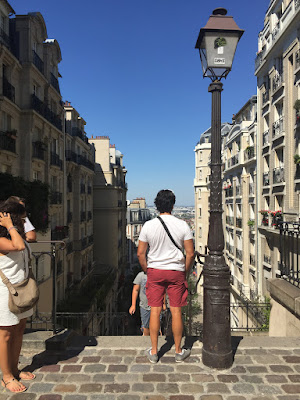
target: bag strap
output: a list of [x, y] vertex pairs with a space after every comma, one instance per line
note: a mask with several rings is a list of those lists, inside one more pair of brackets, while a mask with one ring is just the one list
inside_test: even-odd
[[5, 284], [12, 295], [14, 295], [18, 292], [16, 290], [11, 283], [4, 273], [3, 273], [1, 269], [0, 270], [0, 276], [4, 284]]
[[162, 218], [159, 216], [157, 217], [162, 224], [166, 232], [173, 243], [179, 250], [183, 253], [182, 249], [179, 247], [173, 238], [166, 225]]

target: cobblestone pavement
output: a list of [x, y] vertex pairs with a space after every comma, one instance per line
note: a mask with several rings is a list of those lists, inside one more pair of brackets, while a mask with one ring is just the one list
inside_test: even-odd
[[59, 352], [43, 351], [33, 357], [23, 348], [21, 360], [23, 365], [29, 364], [28, 369], [36, 373], [36, 379], [27, 385], [28, 389], [25, 393], [12, 395], [4, 389], [0, 389], [0, 400], [12, 399], [29, 400], [141, 400], [296, 400], [300, 400], [300, 338], [275, 338], [263, 337], [235, 338], [239, 343], [235, 353], [233, 366], [226, 370], [216, 370], [205, 367], [201, 361], [201, 343], [195, 340], [192, 346], [192, 354], [184, 363], [174, 363], [174, 348], [164, 339], [160, 337], [161, 352], [162, 356], [157, 364], [150, 364], [144, 355], [144, 350], [149, 344], [149, 338], [141, 337], [99, 337], [88, 339], [78, 339], [66, 350]]

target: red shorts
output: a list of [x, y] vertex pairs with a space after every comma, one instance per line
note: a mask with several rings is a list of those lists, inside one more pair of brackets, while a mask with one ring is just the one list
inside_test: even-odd
[[187, 305], [188, 287], [184, 271], [168, 270], [161, 270], [152, 268], [148, 268], [147, 273], [146, 294], [148, 301], [148, 305], [151, 307], [159, 307], [163, 305], [163, 300], [166, 289], [169, 298], [170, 306], [173, 307], [181, 307]]

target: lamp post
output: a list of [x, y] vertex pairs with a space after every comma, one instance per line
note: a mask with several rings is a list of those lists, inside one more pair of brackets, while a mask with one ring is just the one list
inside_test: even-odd
[[229, 368], [233, 362], [231, 342], [230, 317], [230, 271], [223, 254], [224, 248], [224, 240], [222, 220], [222, 193], [221, 170], [221, 93], [223, 85], [220, 81], [230, 72], [237, 44], [244, 31], [239, 28], [231, 16], [227, 16], [227, 11], [223, 8], [216, 8], [210, 17], [205, 27], [201, 29], [198, 38], [195, 48], [199, 49], [203, 72], [203, 76], [211, 78], [212, 82], [209, 86], [208, 90], [212, 95], [211, 136], [211, 168], [210, 191], [210, 211], [208, 241], [208, 254], [203, 268], [204, 284], [204, 298], [203, 339], [202, 360], [205, 365], [214, 368]]

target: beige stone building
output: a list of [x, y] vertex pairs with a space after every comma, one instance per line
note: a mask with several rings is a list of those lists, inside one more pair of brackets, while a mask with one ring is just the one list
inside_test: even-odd
[[118, 295], [118, 284], [120, 277], [124, 274], [127, 263], [126, 219], [126, 214], [127, 204], [126, 200], [127, 186], [125, 179], [127, 172], [123, 163], [123, 155], [110, 141], [108, 136], [94, 136], [88, 141], [95, 146], [95, 169], [93, 193], [93, 214], [94, 234], [96, 239], [94, 249], [95, 270], [101, 273], [106, 272], [115, 276], [114, 284], [107, 297], [107, 312], [115, 311], [114, 309]]
[[232, 301], [235, 302], [241, 299], [255, 300], [258, 295], [258, 278], [256, 260], [256, 229], [255, 225], [256, 205], [256, 137], [257, 133], [256, 118], [256, 96], [252, 96], [249, 100], [238, 112], [233, 118], [232, 126], [228, 133], [224, 138], [223, 143], [224, 164], [223, 181], [224, 227], [225, 249], [226, 258], [232, 275]]
[[[209, 199], [210, 191], [209, 184], [210, 168], [211, 146], [211, 128], [202, 133], [199, 141], [194, 149], [195, 155], [195, 176], [194, 181], [195, 203], [195, 250], [204, 255], [207, 244], [209, 223]], [[223, 138], [227, 134], [231, 126], [228, 122], [221, 125], [221, 133]], [[201, 291], [201, 286], [198, 284], [198, 290]]]
[[275, 277], [279, 273], [280, 251], [280, 235], [271, 212], [281, 211], [285, 221], [299, 221], [300, 201], [300, 173], [299, 164], [295, 163], [294, 156], [300, 154], [299, 134], [300, 128], [298, 112], [294, 107], [296, 100], [300, 99], [300, 45], [299, 40], [300, 4], [299, 0], [272, 0], [269, 5], [265, 17], [263, 30], [259, 33], [258, 46], [258, 51], [255, 63], [255, 73], [257, 77], [257, 94], [258, 156], [257, 160], [258, 196], [258, 264], [262, 266], [260, 273], [262, 278], [260, 282], [260, 289], [261, 293], [267, 293], [267, 280]]
[[65, 148], [66, 166], [65, 170], [66, 178], [66, 187], [65, 206], [67, 219], [68, 233], [69, 240], [67, 245], [66, 254], [67, 287], [69, 288], [77, 282], [81, 285], [90, 277], [93, 267], [93, 245], [94, 241], [93, 230], [93, 181], [94, 177], [95, 155], [94, 146], [90, 144], [85, 132], [85, 120], [79, 114], [75, 108], [68, 102], [64, 102], [65, 118]]
[[[49, 210], [49, 219], [55, 221], [58, 226], [64, 226], [64, 209], [62, 200], [64, 188], [64, 152], [63, 111], [58, 81], [58, 65], [61, 60], [61, 53], [57, 41], [48, 39], [45, 21], [40, 13], [30, 13], [26, 15], [16, 15], [9, 19], [9, 14], [15, 14], [7, 1], [1, 1], [1, 62], [2, 66], [0, 74], [3, 83], [0, 103], [1, 125], [0, 164], [2, 172], [6, 172], [16, 176], [20, 176], [29, 181], [37, 180], [47, 183], [50, 187], [51, 192]], [[51, 289], [52, 285], [50, 277], [50, 258], [42, 255], [39, 259], [39, 269], [38, 274], [42, 294], [40, 302], [40, 309], [48, 309], [52, 293]], [[57, 283], [60, 289], [57, 294], [58, 300], [64, 296], [63, 287], [63, 276], [57, 276]], [[56, 267], [61, 270], [64, 256], [61, 251], [56, 260]], [[50, 230], [44, 235], [38, 235], [38, 240], [50, 240], [52, 231]], [[32, 245], [33, 251], [50, 250], [49, 246], [38, 247], [38, 245]]]
[[139, 266], [137, 255], [138, 240], [143, 224], [147, 221], [151, 219], [150, 210], [146, 207], [146, 203], [145, 198], [137, 198], [131, 201], [127, 207], [127, 224], [126, 228], [128, 263], [128, 271], [132, 271], [134, 267]]
[[[58, 66], [62, 58], [58, 41], [48, 38], [45, 22], [42, 15], [38, 12], [17, 16], [7, 1], [0, 0], [1, 21], [0, 40], [0, 54], [2, 67], [0, 73], [3, 84], [0, 89], [0, 113], [1, 123], [0, 146], [0, 171], [10, 174], [15, 177], [19, 176], [28, 181], [40, 181], [49, 185], [49, 229], [43, 234], [37, 232], [37, 241], [63, 240], [69, 243], [67, 249], [61, 250], [59, 245], [32, 243], [31, 247], [38, 260], [37, 276], [41, 290], [39, 305], [39, 311], [52, 311], [52, 268], [50, 255], [55, 248], [56, 292], [56, 303], [63, 300], [71, 283], [75, 281], [81, 282], [91, 268], [93, 259], [92, 246], [93, 241], [92, 208], [92, 194], [94, 159], [94, 149], [87, 141], [84, 131], [84, 124], [74, 110], [66, 113], [66, 124], [67, 130], [65, 134], [65, 113], [59, 86], [59, 76]], [[72, 150], [77, 157], [74, 161], [68, 158]], [[73, 192], [69, 191], [71, 181]], [[77, 125], [78, 131], [71, 130]], [[81, 183], [85, 190], [81, 193]], [[46, 251], [50, 254], [39, 254]], [[78, 135], [81, 128], [82, 136]]]

